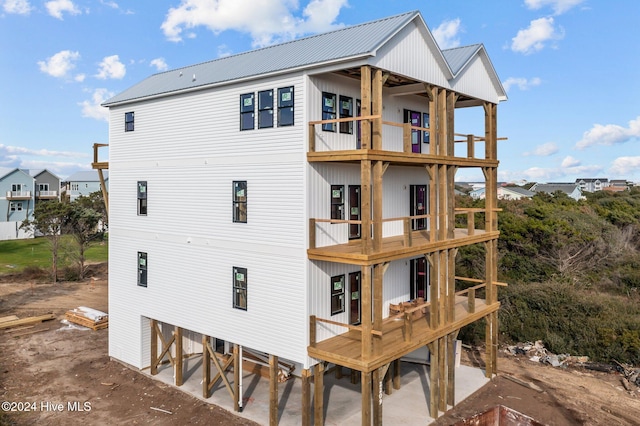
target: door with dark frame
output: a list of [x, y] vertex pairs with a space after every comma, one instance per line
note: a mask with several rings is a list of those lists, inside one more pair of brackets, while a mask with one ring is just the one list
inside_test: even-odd
[[[427, 214], [427, 185], [410, 185], [410, 216], [419, 216]], [[419, 218], [415, 219], [412, 219], [412, 230], [422, 230], [427, 228], [427, 218]]]
[[[357, 221], [361, 220], [361, 185], [349, 185], [348, 189], [349, 191], [349, 220]], [[349, 224], [349, 239], [357, 239], [361, 238], [361, 224]]]
[[360, 324], [361, 320], [361, 272], [355, 272], [349, 274], [349, 291], [350, 299], [349, 322], [351, 325], [355, 325]]

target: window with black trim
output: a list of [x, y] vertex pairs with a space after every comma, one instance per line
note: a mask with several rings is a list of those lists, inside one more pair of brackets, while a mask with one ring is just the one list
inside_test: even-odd
[[266, 90], [258, 92], [258, 128], [269, 128], [273, 127], [274, 122], [273, 109], [273, 90]]
[[345, 274], [337, 276], [331, 277], [331, 315], [335, 315], [341, 313], [345, 311]]
[[234, 265], [233, 270], [233, 308], [247, 311], [247, 268], [235, 267]]
[[233, 181], [233, 222], [247, 223], [247, 181]]
[[411, 275], [410, 286], [410, 296], [411, 300], [419, 298], [423, 298], [425, 301], [429, 299], [428, 290], [428, 275], [429, 271], [428, 264], [425, 258], [421, 257], [422, 258], [410, 259], [410, 271]]
[[255, 128], [255, 103], [254, 99], [255, 95], [254, 93], [249, 93], [240, 95], [240, 130], [251, 130]]
[[331, 185], [331, 219], [338, 220], [344, 220], [344, 185]]
[[[428, 113], [423, 113], [422, 122], [422, 127], [427, 128], [431, 127], [430, 126], [430, 117]], [[430, 132], [428, 131], [423, 131], [423, 143], [430, 143]]]
[[23, 203], [21, 202], [10, 202], [10, 211], [22, 211], [23, 209]]
[[278, 91], [278, 127], [293, 126], [294, 124], [294, 88], [292, 85], [291, 87], [279, 88]]
[[147, 257], [147, 253], [143, 252], [138, 252], [138, 276], [137, 285], [143, 287], [147, 287], [148, 269]]
[[[353, 98], [340, 95], [339, 100], [339, 112], [340, 118], [353, 118]], [[353, 120], [348, 122], [343, 122], [339, 123], [339, 129], [340, 133], [353, 134]]]
[[134, 130], [134, 112], [129, 112], [125, 113], [125, 132], [135, 131]]
[[[322, 120], [331, 120], [336, 118], [336, 95], [332, 93], [324, 92], [322, 94]], [[336, 123], [326, 123], [322, 125], [322, 130], [325, 131], [336, 132]]]
[[141, 216], [147, 216], [147, 181], [137, 181], [137, 191], [138, 207], [137, 214]]

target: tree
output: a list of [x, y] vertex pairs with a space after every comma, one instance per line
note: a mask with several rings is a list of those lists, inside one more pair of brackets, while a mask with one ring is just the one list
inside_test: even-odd
[[52, 279], [55, 284], [57, 281], [58, 261], [61, 237], [67, 220], [69, 209], [69, 205], [53, 199], [52, 201], [42, 202], [35, 206], [33, 220], [25, 219], [20, 227], [31, 229], [35, 233], [40, 233], [47, 238], [50, 246], [52, 257]]
[[67, 221], [67, 228], [77, 244], [77, 251], [76, 255], [78, 266], [78, 279], [83, 280], [86, 271], [85, 260], [85, 252], [91, 241], [95, 239], [97, 235], [102, 235], [97, 231], [97, 227], [102, 215], [91, 208], [87, 208], [82, 205], [83, 203], [74, 202], [69, 205]]
[[100, 217], [99, 219], [102, 231], [108, 227], [108, 220], [106, 208], [104, 202], [103, 195], [101, 191], [93, 192], [86, 196], [81, 196], [77, 198], [74, 202], [80, 204], [82, 207], [91, 209], [98, 213]]

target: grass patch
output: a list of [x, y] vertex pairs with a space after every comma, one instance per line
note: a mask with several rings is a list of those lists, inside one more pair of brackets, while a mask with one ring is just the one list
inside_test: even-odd
[[[50, 270], [52, 261], [49, 241], [44, 236], [31, 239], [0, 241], [0, 274], [15, 273], [22, 272], [27, 268], [39, 268], [45, 270]], [[106, 238], [105, 240], [96, 240], [86, 251], [85, 255], [87, 263], [100, 262], [106, 262], [108, 259], [108, 242]], [[75, 243], [71, 235], [64, 235], [61, 240], [59, 256], [59, 269], [73, 264], [73, 254], [76, 250]]]

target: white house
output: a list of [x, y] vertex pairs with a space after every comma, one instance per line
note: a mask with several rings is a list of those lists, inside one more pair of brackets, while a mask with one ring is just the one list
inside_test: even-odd
[[[65, 182], [65, 189], [71, 203], [81, 196], [87, 196], [92, 193], [101, 190], [99, 174], [97, 170], [82, 170], [74, 173], [67, 178]], [[106, 187], [108, 191], [108, 172], [104, 172]]]
[[[363, 407], [375, 405], [362, 411], [362, 424], [381, 423], [382, 394], [370, 390], [381, 388], [385, 376], [397, 375], [400, 357], [427, 345], [432, 354], [430, 416], [435, 417], [453, 403], [452, 343], [459, 328], [484, 318], [487, 322], [487, 375], [495, 374], [497, 343], [497, 223], [496, 219], [497, 143], [496, 105], [507, 96], [482, 44], [440, 51], [419, 12], [412, 12], [153, 75], [103, 103], [110, 111], [109, 144], [110, 290], [109, 355], [137, 369], [149, 368], [152, 374], [171, 366], [177, 386], [183, 385], [186, 355], [203, 356], [203, 395], [209, 397], [210, 366], [234, 370], [235, 378], [225, 381], [238, 409], [243, 401], [238, 382], [241, 352], [251, 351], [269, 362], [271, 375], [270, 423], [277, 421], [277, 360], [293, 365], [303, 384], [302, 424], [309, 424], [312, 414], [321, 425], [323, 413], [323, 374], [329, 365], [355, 370], [361, 376]], [[453, 193], [457, 167], [475, 167], [485, 172], [487, 198], [483, 230], [474, 228], [476, 210], [455, 209]], [[478, 286], [458, 291], [454, 268], [457, 247], [479, 243], [486, 248], [486, 275], [467, 278]], [[466, 156], [454, 157], [455, 109], [471, 107], [486, 125], [468, 137]], [[455, 215], [464, 215], [467, 225], [462, 229], [454, 229]], [[313, 374], [314, 402], [312, 411], [309, 391]], [[483, 299], [473, 296], [483, 287]]]
[[[497, 195], [498, 199], [507, 200], [518, 200], [524, 198], [531, 198], [535, 193], [530, 191], [523, 188], [512, 186], [499, 186], [497, 189]], [[485, 193], [486, 188], [482, 187], [468, 193], [470, 194], [468, 195], [475, 199], [485, 199], [486, 191]]]
[[560, 191], [564, 193], [571, 198], [577, 201], [586, 198], [582, 195], [582, 191], [579, 184], [573, 183], [536, 183], [531, 187], [531, 191], [536, 192], [541, 192], [550, 194], [554, 194], [555, 192]]

